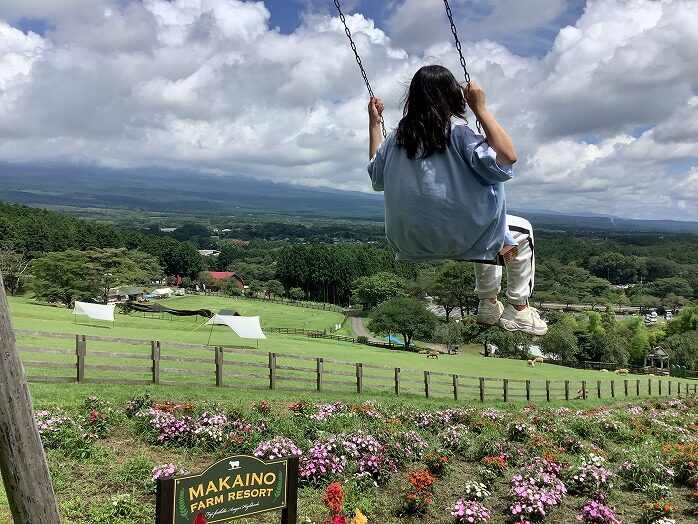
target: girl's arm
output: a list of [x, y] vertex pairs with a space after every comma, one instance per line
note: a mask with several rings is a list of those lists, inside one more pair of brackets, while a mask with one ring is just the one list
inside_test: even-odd
[[488, 144], [497, 154], [496, 160], [498, 165], [510, 165], [516, 162], [517, 157], [515, 148], [509, 136], [485, 106], [485, 93], [479, 85], [472, 80], [464, 90], [465, 97], [468, 104], [481, 124], [486, 136]]
[[383, 102], [378, 97], [371, 97], [368, 105], [369, 123], [369, 160], [374, 157], [383, 139], [381, 124], [380, 119], [384, 106]]

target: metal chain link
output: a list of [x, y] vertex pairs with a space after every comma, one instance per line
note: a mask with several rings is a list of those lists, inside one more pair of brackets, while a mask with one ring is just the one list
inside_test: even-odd
[[[466, 86], [469, 87], [470, 83], [470, 76], [467, 70], [466, 63], [462, 52], [462, 48], [461, 43], [458, 37], [457, 30], [456, 26], [454, 22], [453, 16], [448, 0], [443, 0], [446, 9], [446, 13], [450, 23], [450, 27], [455, 41], [455, 45], [459, 55], [460, 63], [463, 69]], [[476, 119], [476, 124], [478, 131], [481, 131], [480, 121]]]
[[[346, 22], [345, 16], [342, 11], [339, 0], [334, 0], [334, 4], [339, 14], [340, 19], [344, 27], [345, 32], [348, 38], [357, 63], [370, 96], [375, 97], [371, 87], [366, 73], [359, 55], [350, 30]], [[381, 113], [380, 120], [383, 137], [386, 138], [386, 131], [383, 117]]]

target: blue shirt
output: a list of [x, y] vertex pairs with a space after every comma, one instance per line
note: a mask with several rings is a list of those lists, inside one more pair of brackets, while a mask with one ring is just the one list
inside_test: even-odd
[[449, 143], [443, 152], [437, 152], [425, 159], [409, 159], [404, 148], [397, 146], [394, 131], [383, 141], [367, 168], [375, 191], [384, 191], [385, 213], [385, 227], [388, 244], [395, 250], [397, 260], [416, 261], [440, 259], [493, 261], [503, 245], [517, 245], [508, 232], [506, 222], [506, 204], [503, 183], [513, 177], [512, 165], [499, 166], [496, 162], [496, 154], [483, 135], [477, 134], [465, 124], [453, 124]]

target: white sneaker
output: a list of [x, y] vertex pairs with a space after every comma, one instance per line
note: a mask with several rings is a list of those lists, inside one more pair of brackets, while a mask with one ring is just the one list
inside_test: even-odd
[[493, 325], [497, 324], [501, 316], [505, 306], [499, 301], [493, 303], [488, 299], [481, 299], [478, 304], [477, 321], [482, 324]]
[[541, 336], [547, 333], [548, 327], [546, 323], [540, 316], [537, 310], [529, 305], [529, 306], [520, 311], [510, 304], [507, 304], [499, 320], [499, 326], [508, 331], [519, 331], [530, 335]]

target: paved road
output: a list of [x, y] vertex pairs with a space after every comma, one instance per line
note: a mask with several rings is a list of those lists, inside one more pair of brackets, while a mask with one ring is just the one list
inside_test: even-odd
[[[369, 332], [364, 323], [364, 319], [356, 314], [352, 315], [352, 312], [348, 312], [347, 316], [350, 318], [352, 331], [358, 336], [363, 336], [367, 337], [369, 341], [385, 343], [386, 339], [379, 339], [375, 337]], [[420, 341], [417, 345], [443, 353], [446, 353], [446, 349], [445, 345]]]

